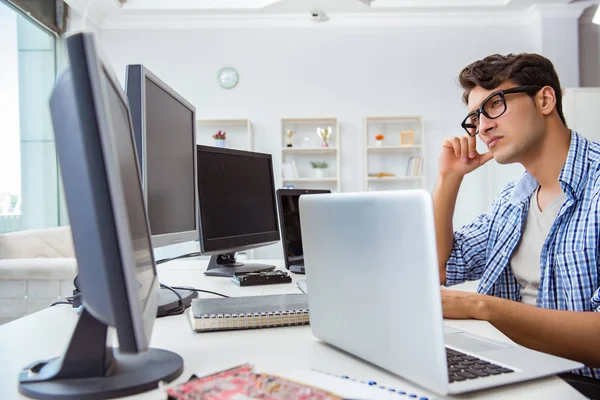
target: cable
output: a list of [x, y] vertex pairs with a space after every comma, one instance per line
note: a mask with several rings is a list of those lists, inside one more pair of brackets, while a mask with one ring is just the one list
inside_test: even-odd
[[195, 257], [200, 256], [203, 254], [199, 252], [193, 252], [195, 253], [190, 253], [175, 257], [168, 258], [156, 261], [157, 266], [159, 264], [160, 264], [175, 260], [177, 259]]
[[199, 289], [187, 287], [180, 287], [174, 286], [172, 287], [161, 283], [159, 287], [172, 291], [176, 295], [179, 300], [179, 307], [173, 310], [166, 314], [161, 316], [162, 317], [177, 315], [184, 314], [186, 307], [183, 302], [183, 299], [177, 290], [184, 290], [211, 294], [219, 296], [226, 298], [230, 297], [223, 294], [206, 290]]
[[183, 301], [183, 299], [179, 293], [173, 288], [167, 285], [160, 283], [160, 287], [171, 291], [176, 295], [179, 300], [179, 307], [173, 310], [164, 316], [178, 315], [183, 313], [185, 311], [185, 307]]
[[72, 303], [67, 301], [60, 301], [53, 303], [49, 306], [51, 307], [62, 304], [72, 305]]
[[206, 290], [199, 289], [186, 287], [179, 287], [173, 286], [172, 289], [182, 290], [186, 290], [198, 292], [211, 294], [219, 296], [226, 298], [229, 298], [229, 296], [219, 293]]

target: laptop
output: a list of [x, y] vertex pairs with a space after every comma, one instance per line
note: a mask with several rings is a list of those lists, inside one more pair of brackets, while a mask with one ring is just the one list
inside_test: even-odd
[[305, 262], [311, 266], [306, 272], [309, 293], [310, 325], [314, 336], [337, 347], [441, 395], [462, 393], [551, 375], [584, 367], [579, 363], [531, 350], [515, 344], [497, 342], [444, 325], [443, 321], [431, 194], [423, 190], [375, 192], [304, 196], [299, 201]]
[[284, 259], [286, 268], [292, 272], [301, 274], [305, 273], [300, 220], [298, 204], [300, 195], [315, 194], [325, 194], [330, 193], [330, 190], [298, 189], [279, 189], [276, 191], [277, 205], [279, 211], [280, 231], [282, 236], [282, 240]]

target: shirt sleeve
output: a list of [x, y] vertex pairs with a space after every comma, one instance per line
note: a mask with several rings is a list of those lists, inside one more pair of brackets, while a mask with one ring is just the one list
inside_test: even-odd
[[486, 251], [489, 235], [490, 217], [487, 213], [479, 216], [471, 223], [463, 227], [454, 233], [453, 246], [448, 260], [446, 266], [446, 286], [450, 286], [461, 283], [468, 280], [476, 280], [481, 278], [486, 264]]
[[591, 300], [592, 311], [596, 312], [600, 312], [600, 288], [598, 288], [594, 293]]

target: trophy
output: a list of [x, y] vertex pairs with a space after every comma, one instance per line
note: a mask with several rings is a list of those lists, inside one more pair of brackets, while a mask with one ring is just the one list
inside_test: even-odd
[[323, 141], [321, 145], [321, 147], [329, 147], [327, 140], [330, 136], [332, 132], [332, 128], [331, 127], [323, 128], [318, 127], [317, 130], [317, 134]]
[[294, 133], [293, 130], [286, 130], [286, 132], [285, 134], [287, 138], [287, 142], [286, 147], [293, 147], [292, 144], [292, 137]]

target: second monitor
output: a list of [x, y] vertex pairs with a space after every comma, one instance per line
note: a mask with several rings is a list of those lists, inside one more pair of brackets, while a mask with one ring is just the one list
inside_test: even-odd
[[222, 276], [229, 277], [239, 272], [254, 272], [272, 270], [275, 266], [262, 264], [244, 264], [236, 261], [234, 252], [250, 249], [275, 243], [280, 240], [275, 197], [272, 157], [268, 154], [197, 145], [197, 163], [200, 235], [200, 246], [202, 254], [212, 256], [205, 274], [211, 276]]

